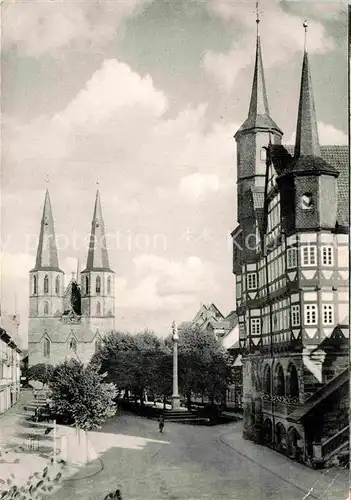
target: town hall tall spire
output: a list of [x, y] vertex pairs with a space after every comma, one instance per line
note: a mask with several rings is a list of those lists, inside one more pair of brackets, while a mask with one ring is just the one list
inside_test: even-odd
[[46, 189], [40, 232], [36, 258], [35, 271], [42, 270], [56, 270], [60, 271], [59, 266], [58, 257], [55, 234], [51, 203], [50, 197], [48, 189]]
[[256, 35], [256, 47], [255, 62], [250, 101], [248, 113], [248, 117], [240, 128], [237, 133], [240, 133], [248, 130], [255, 129], [275, 130], [281, 135], [283, 134], [277, 125], [270, 116], [267, 93], [265, 80], [264, 69], [259, 28], [260, 20], [258, 6], [258, 1], [256, 4], [256, 24], [257, 28]]
[[307, 46], [307, 30], [308, 26], [306, 20], [303, 24], [305, 31], [305, 42], [300, 91], [298, 114], [296, 133], [295, 151], [294, 155], [296, 159], [302, 156], [311, 156], [320, 157], [320, 149], [314, 98], [312, 86], [312, 81], [309, 66]]

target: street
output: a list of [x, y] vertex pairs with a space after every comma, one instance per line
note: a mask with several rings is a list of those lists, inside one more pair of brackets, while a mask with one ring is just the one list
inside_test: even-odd
[[[61, 489], [53, 495], [54, 500], [81, 499], [101, 500], [110, 492], [120, 488], [123, 500], [136, 500], [143, 499], [158, 500], [165, 499], [174, 500], [179, 499], [190, 500], [211, 499], [246, 500], [252, 499], [287, 500], [317, 499], [330, 500], [345, 500], [347, 496], [347, 472], [330, 471], [315, 471], [293, 462], [272, 451], [243, 440], [241, 436], [241, 423], [229, 424], [212, 427], [188, 425], [166, 422], [164, 434], [159, 434], [157, 422], [132, 415], [120, 414], [107, 422], [102, 431], [89, 433], [89, 439], [93, 448], [103, 463], [103, 470], [94, 476], [84, 479], [81, 472], [78, 480], [70, 480], [64, 483]], [[305, 496], [313, 486], [310, 496]]]

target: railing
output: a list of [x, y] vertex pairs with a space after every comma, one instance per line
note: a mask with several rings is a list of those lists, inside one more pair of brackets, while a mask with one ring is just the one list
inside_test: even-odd
[[288, 396], [282, 396], [264, 394], [262, 404], [262, 410], [272, 412], [282, 416], [286, 416], [293, 412], [297, 408], [301, 405], [298, 399], [294, 397]]
[[348, 441], [349, 437], [349, 426], [347, 425], [337, 433], [331, 437], [323, 443], [322, 444], [322, 457], [326, 457], [335, 450]]

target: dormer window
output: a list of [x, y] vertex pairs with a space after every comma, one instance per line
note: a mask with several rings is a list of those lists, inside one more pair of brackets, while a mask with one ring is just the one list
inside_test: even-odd
[[313, 208], [313, 198], [311, 193], [306, 193], [301, 196], [301, 208], [304, 210], [309, 210]]

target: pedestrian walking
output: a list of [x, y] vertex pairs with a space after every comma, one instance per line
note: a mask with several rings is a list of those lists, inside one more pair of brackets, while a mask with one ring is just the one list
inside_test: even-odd
[[163, 433], [164, 425], [164, 418], [161, 414], [158, 421], [159, 423], [159, 429], [160, 433]]

